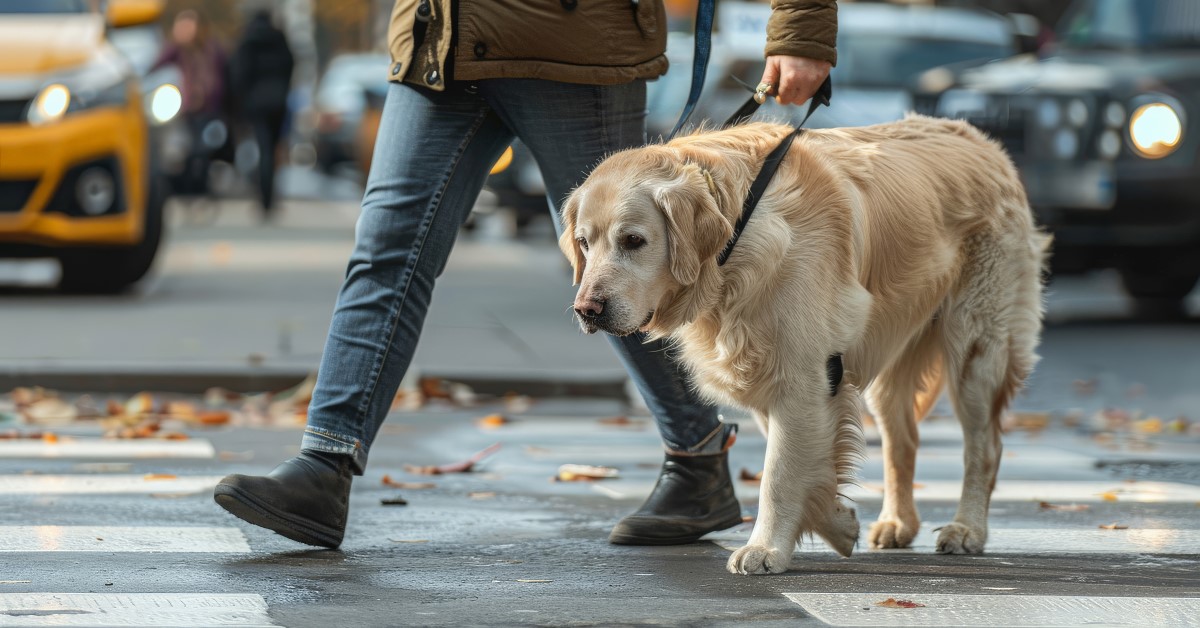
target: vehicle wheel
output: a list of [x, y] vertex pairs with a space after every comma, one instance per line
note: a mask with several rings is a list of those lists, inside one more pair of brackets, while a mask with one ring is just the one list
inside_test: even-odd
[[1192, 271], [1179, 274], [1159, 274], [1138, 272], [1129, 270], [1121, 270], [1120, 274], [1125, 291], [1136, 301], [1135, 307], [1139, 315], [1157, 318], [1172, 318], [1184, 314], [1183, 301], [1192, 291], [1200, 279], [1200, 272]]
[[131, 247], [88, 248], [63, 251], [59, 256], [62, 271], [59, 289], [65, 292], [84, 294], [113, 294], [121, 292], [144, 277], [151, 268], [162, 240], [164, 218], [163, 213], [166, 197], [165, 182], [156, 176], [152, 183], [144, 219], [143, 241]]

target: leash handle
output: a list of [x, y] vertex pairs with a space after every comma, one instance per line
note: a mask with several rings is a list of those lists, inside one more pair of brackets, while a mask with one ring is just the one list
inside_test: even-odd
[[[759, 109], [760, 105], [753, 96], [755, 89], [733, 76], [735, 81], [743, 85], [753, 95], [723, 123], [722, 128], [728, 128], [747, 121]], [[802, 127], [816, 110], [821, 105], [829, 106], [832, 96], [832, 87], [831, 78], [827, 77], [810, 100], [809, 106], [806, 114], [797, 127]]]
[[668, 141], [674, 137], [688, 121], [701, 95], [711, 52], [711, 38], [714, 20], [716, 0], [699, 0], [697, 6], [694, 41], [693, 71], [691, 85], [687, 102], [679, 119], [667, 138]]

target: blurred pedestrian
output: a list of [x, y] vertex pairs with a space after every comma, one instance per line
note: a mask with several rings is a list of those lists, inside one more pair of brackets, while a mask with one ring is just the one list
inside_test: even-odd
[[276, 155], [283, 132], [294, 60], [284, 33], [273, 24], [270, 10], [258, 10], [246, 26], [231, 63], [232, 84], [238, 99], [239, 109], [252, 130], [258, 150], [258, 178], [259, 196], [264, 218], [271, 216], [274, 206]]
[[[662, 0], [643, 0], [626, 5], [559, 0], [495, 3], [480, 0], [397, 0], [390, 23], [391, 80], [356, 232], [356, 244], [337, 303], [311, 403], [300, 453], [264, 476], [230, 475], [214, 491], [217, 502], [236, 516], [303, 543], [336, 548], [343, 541], [352, 476], [363, 474], [369, 451], [413, 355], [436, 281], [494, 162], [516, 137], [530, 149], [542, 169], [550, 201], [555, 208], [606, 154], [645, 143], [645, 81], [665, 73], [666, 19]], [[694, 542], [703, 534], [741, 523], [741, 510], [733, 490], [726, 456], [736, 427], [719, 422], [717, 408], [699, 397], [661, 342], [645, 343], [642, 336], [609, 337], [655, 416], [667, 452], [657, 485], [641, 509], [619, 523], [609, 538], [614, 543], [663, 545]], [[764, 81], [772, 82], [782, 103], [807, 101], [825, 79], [835, 58], [836, 0], [773, 0]]]
[[208, 167], [214, 157], [227, 155], [231, 145], [229, 137], [227, 87], [227, 58], [219, 43], [211, 36], [204, 16], [196, 10], [188, 9], [179, 12], [174, 19], [169, 39], [149, 71], [171, 64], [177, 66], [181, 74], [182, 116], [188, 128], [191, 141], [188, 159], [180, 180], [176, 182], [177, 193], [200, 195], [208, 193]]

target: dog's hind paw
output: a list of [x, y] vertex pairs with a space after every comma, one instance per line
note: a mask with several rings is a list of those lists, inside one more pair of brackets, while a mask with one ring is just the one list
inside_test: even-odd
[[790, 565], [792, 553], [769, 547], [757, 545], [747, 545], [733, 552], [727, 563], [727, 568], [731, 573], [745, 575], [780, 573], [785, 572]]
[[941, 528], [937, 543], [937, 553], [946, 554], [982, 554], [987, 536], [986, 528], [975, 528], [959, 522], [953, 522]]
[[909, 547], [918, 532], [919, 525], [909, 525], [897, 520], [888, 519], [874, 522], [868, 532], [868, 540], [872, 548], [879, 549], [893, 549]]

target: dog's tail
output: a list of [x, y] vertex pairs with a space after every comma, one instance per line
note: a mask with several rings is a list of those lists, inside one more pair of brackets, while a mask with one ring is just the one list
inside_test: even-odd
[[855, 484], [858, 469], [865, 457], [865, 438], [862, 427], [862, 418], [865, 408], [859, 389], [848, 383], [843, 383], [836, 394], [829, 401], [830, 416], [835, 417], [836, 427], [834, 438], [834, 461], [838, 485]]

